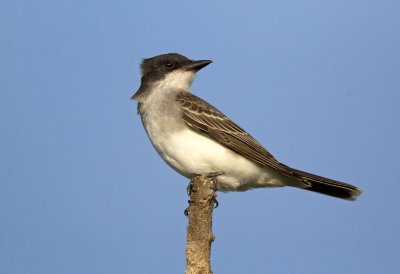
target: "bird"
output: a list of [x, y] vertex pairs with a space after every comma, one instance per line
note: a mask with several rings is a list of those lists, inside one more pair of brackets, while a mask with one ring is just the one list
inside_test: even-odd
[[144, 59], [140, 66], [142, 75], [140, 86], [131, 99], [138, 102], [137, 110], [145, 130], [153, 146], [160, 156], [169, 166], [182, 175], [190, 179], [200, 175], [209, 175], [215, 178], [217, 191], [225, 192], [242, 191], [259, 188], [280, 187], [288, 186], [328, 195], [347, 200], [354, 200], [363, 192], [360, 188], [346, 183], [316, 175], [290, 167], [280, 162], [253, 137], [219, 110], [204, 100], [191, 93], [190, 87], [198, 71], [212, 63], [212, 60], [192, 60], [178, 53], [168, 53]]

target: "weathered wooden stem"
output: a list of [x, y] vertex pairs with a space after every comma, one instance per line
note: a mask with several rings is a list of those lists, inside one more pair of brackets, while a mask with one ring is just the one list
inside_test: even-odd
[[186, 270], [185, 274], [212, 274], [210, 262], [211, 244], [214, 239], [214, 236], [212, 232], [212, 215], [214, 206], [216, 199], [216, 184], [215, 179], [205, 176], [198, 176], [192, 179], [188, 188], [188, 193], [190, 197], [189, 204], [187, 211], [188, 218], [186, 252]]

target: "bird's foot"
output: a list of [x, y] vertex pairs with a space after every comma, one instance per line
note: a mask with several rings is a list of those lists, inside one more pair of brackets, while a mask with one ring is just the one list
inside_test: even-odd
[[[224, 174], [223, 172], [213, 171], [215, 172], [211, 172], [205, 175], [204, 176], [210, 179], [212, 179], [213, 183], [211, 185], [212, 190], [215, 192], [217, 191], [217, 186], [216, 177], [217, 177]], [[187, 189], [187, 193], [189, 197], [193, 191], [195, 191], [197, 190], [193, 187], [192, 180], [191, 180], [188, 185], [186, 191]], [[184, 214], [187, 218], [189, 210], [192, 202], [191, 200], [188, 200], [189, 206], [184, 210]], [[213, 200], [214, 206], [212, 207], [216, 208], [220, 205], [219, 204], [218, 200], [214, 198]], [[194, 174], [195, 176], [193, 177], [201, 176], [200, 174]]]
[[219, 203], [217, 199], [215, 198], [213, 199], [214, 205], [214, 207], [212, 208], [216, 209], [219, 205]]
[[[217, 186], [216, 177], [217, 177], [224, 174], [223, 172], [216, 171], [214, 172], [209, 172], [211, 173], [207, 174], [207, 177], [213, 179], [214, 181], [212, 185], [212, 188], [215, 193], [217, 190]], [[213, 200], [214, 204], [214, 209], [218, 207], [219, 206], [219, 202], [218, 201], [215, 197]]]
[[187, 218], [188, 217], [190, 205], [191, 205], [191, 200], [188, 200], [188, 202], [189, 206], [184, 210], [184, 214]]
[[[207, 177], [213, 179], [212, 189], [215, 193], [217, 190], [217, 186], [216, 177], [225, 174], [222, 172], [214, 171], [216, 172], [212, 172], [208, 174], [207, 173]], [[218, 207], [219, 205], [219, 203], [217, 199], [215, 198], [213, 199], [214, 205], [214, 209]]]
[[[216, 193], [217, 189], [217, 180], [216, 182], [217, 177], [224, 174], [223, 172], [215, 171], [216, 172], [211, 172], [205, 176], [207, 176], [207, 177], [214, 180], [214, 183], [212, 184], [212, 188]], [[216, 208], [218, 206], [217, 204]]]

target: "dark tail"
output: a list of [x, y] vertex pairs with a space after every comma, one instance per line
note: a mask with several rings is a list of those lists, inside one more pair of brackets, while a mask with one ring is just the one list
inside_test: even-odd
[[303, 182], [310, 186], [303, 189], [324, 194], [343, 199], [350, 200], [356, 200], [358, 196], [362, 193], [362, 190], [355, 186], [334, 180], [326, 178], [291, 168], [290, 168]]

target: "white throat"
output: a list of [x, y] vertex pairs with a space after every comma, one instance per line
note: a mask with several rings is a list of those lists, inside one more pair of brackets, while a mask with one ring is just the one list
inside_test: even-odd
[[161, 88], [170, 88], [188, 90], [195, 77], [195, 73], [193, 71], [181, 70], [177, 70], [167, 74], [165, 78], [159, 81], [158, 81], [156, 85]]

